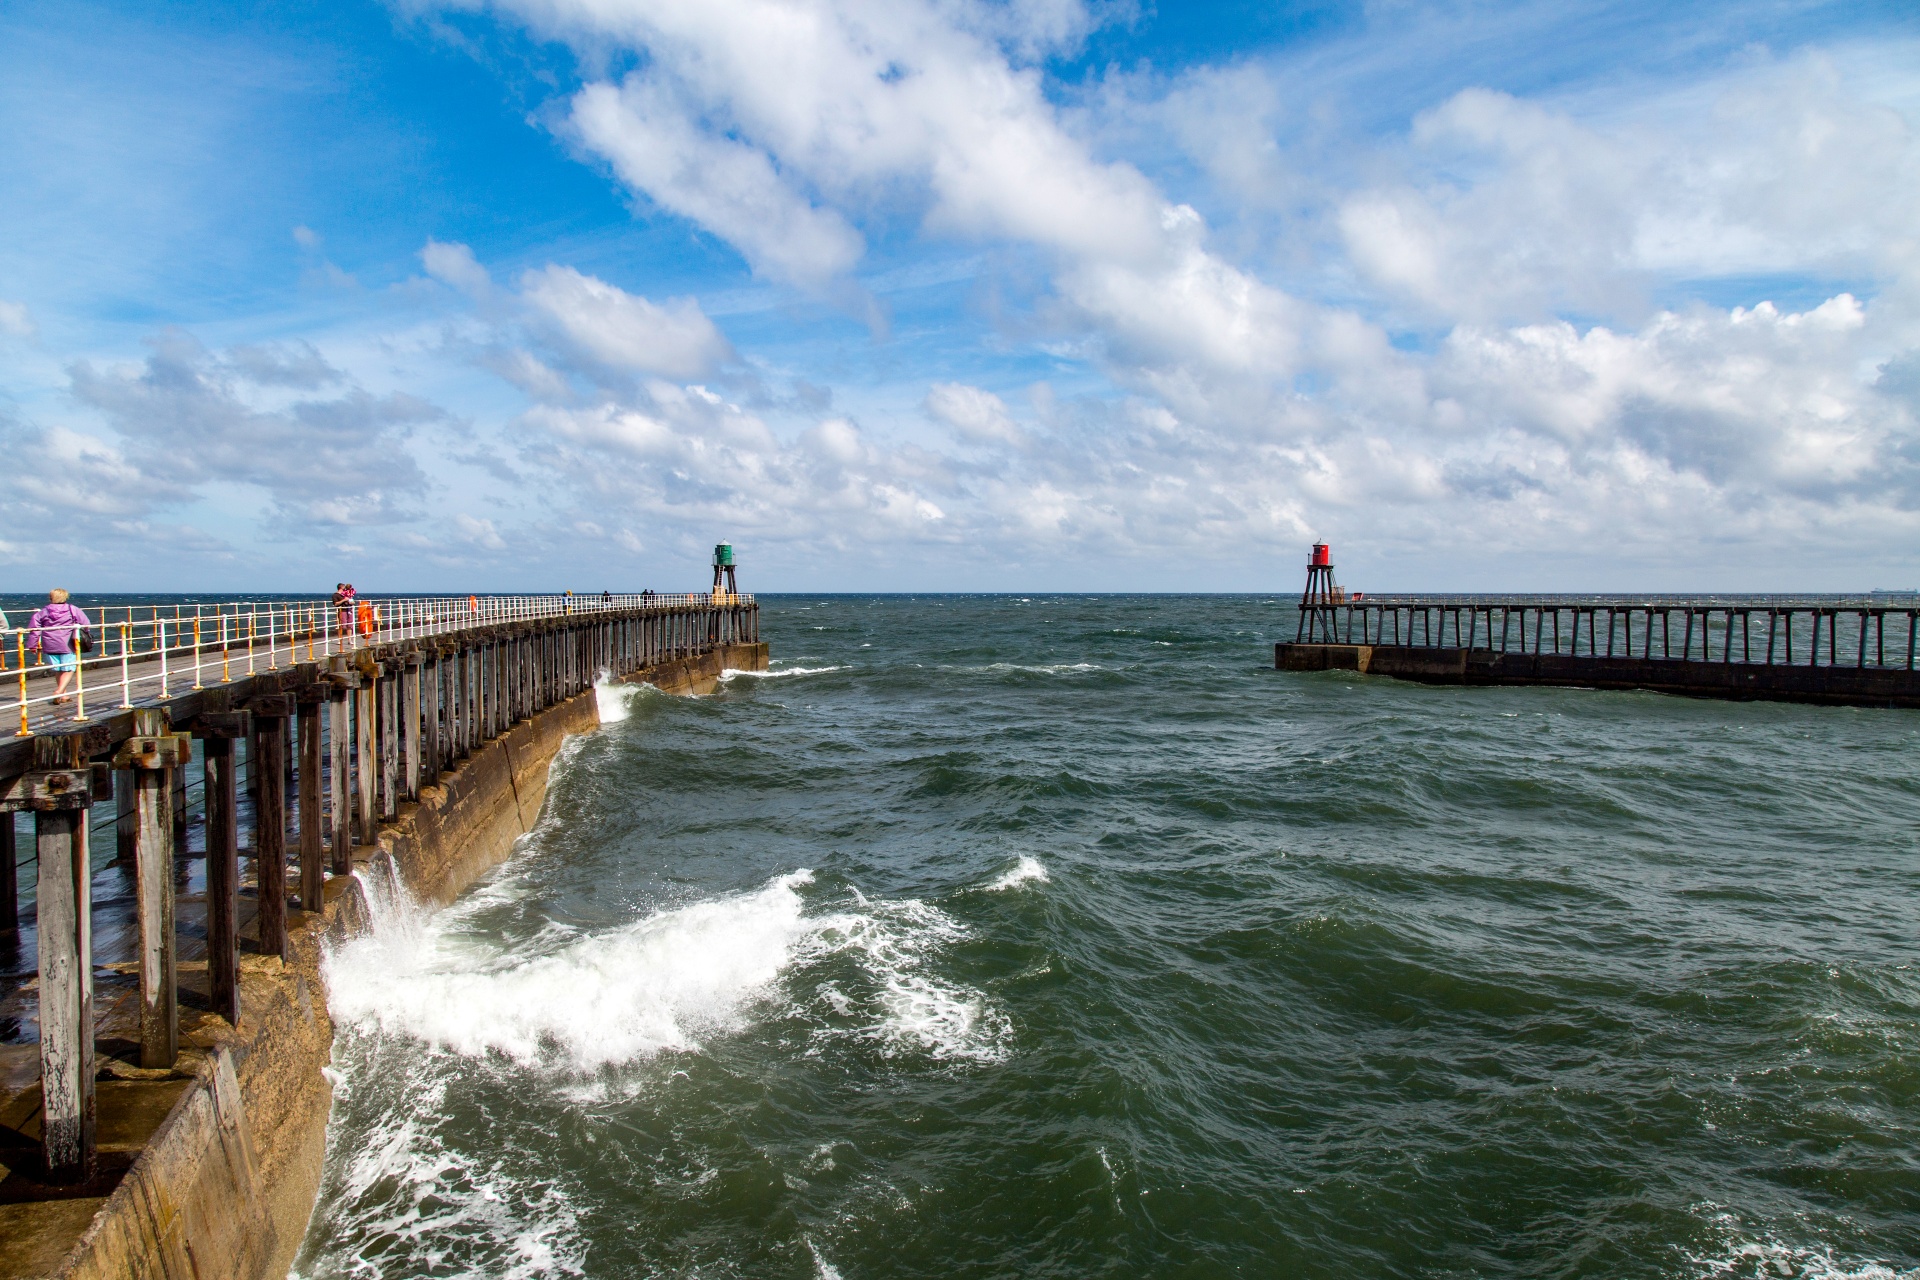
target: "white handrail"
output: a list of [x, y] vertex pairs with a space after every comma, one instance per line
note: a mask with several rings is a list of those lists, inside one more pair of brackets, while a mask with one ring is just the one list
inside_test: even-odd
[[[191, 661], [192, 688], [233, 681], [233, 646], [246, 644], [246, 675], [256, 672], [256, 643], [264, 626], [267, 670], [278, 670], [278, 643], [283, 631], [289, 647], [289, 666], [377, 644], [454, 634], [496, 624], [616, 612], [665, 611], [697, 607], [750, 608], [755, 597], [723, 593], [433, 597], [357, 598], [344, 610], [330, 601], [227, 601], [193, 605], [104, 605], [86, 614], [95, 649], [79, 657], [69, 698], [81, 698], [88, 679], [120, 686], [119, 706], [128, 707], [147, 694], [169, 697], [171, 680]], [[28, 687], [29, 672], [39, 657], [31, 626], [0, 627], [0, 678], [17, 689], [18, 736], [28, 736], [31, 713], [56, 701], [50, 688], [35, 695]], [[42, 627], [43, 638], [74, 650], [72, 627]], [[217, 679], [208, 679], [208, 647], [218, 641]], [[306, 621], [308, 656], [300, 652], [301, 617]], [[77, 702], [75, 720], [84, 716], [84, 702]]]

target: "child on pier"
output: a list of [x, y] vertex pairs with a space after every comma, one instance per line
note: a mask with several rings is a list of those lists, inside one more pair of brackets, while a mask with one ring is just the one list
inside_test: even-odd
[[81, 629], [91, 625], [87, 614], [71, 604], [69, 591], [55, 588], [49, 594], [49, 603], [35, 612], [29, 622], [26, 646], [57, 672], [53, 702], [59, 704], [67, 703], [66, 691], [78, 666], [80, 650], [85, 647], [84, 633]]

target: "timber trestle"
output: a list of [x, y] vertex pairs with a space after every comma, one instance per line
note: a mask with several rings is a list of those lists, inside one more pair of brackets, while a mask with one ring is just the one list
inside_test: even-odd
[[[419, 633], [283, 637], [268, 666], [245, 673], [203, 662], [144, 683], [135, 670], [122, 683], [125, 705], [99, 710], [83, 724], [49, 704], [26, 734], [0, 740], [0, 952], [21, 936], [15, 885], [23, 862], [36, 861], [36, 963], [0, 989], [15, 1044], [38, 1022], [40, 1102], [32, 1123], [0, 1124], [0, 1156], [15, 1200], [96, 1194], [126, 1167], [108, 1168], [97, 1153], [95, 973], [138, 977], [139, 1032], [135, 1048], [115, 1047], [116, 1069], [163, 1073], [175, 1065], [181, 1000], [240, 1025], [239, 955], [284, 956], [292, 921], [322, 909], [329, 878], [352, 873], [354, 848], [377, 845], [381, 824], [488, 742], [609, 677], [616, 679], [758, 642], [758, 607], [749, 595], [562, 600], [547, 616], [507, 618], [507, 607], [468, 599]], [[95, 920], [89, 830], [92, 807], [117, 801], [110, 819], [130, 920]], [[203, 777], [204, 895], [188, 871], [186, 774], [197, 765]], [[16, 848], [15, 812], [32, 812], [31, 856]], [[111, 924], [109, 954], [101, 955], [100, 924]]]
[[1888, 596], [1640, 597], [1355, 595], [1348, 598], [1303, 600], [1295, 642], [1275, 644], [1275, 666], [1284, 670], [1348, 669], [1432, 683], [1569, 685], [1617, 689], [1648, 689], [1692, 696], [1920, 708], [1920, 599]]

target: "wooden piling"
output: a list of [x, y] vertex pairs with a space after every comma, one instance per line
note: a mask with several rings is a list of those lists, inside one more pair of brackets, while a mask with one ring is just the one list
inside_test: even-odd
[[115, 862], [121, 867], [132, 869], [136, 863], [137, 824], [135, 780], [131, 772], [117, 768], [113, 774], [116, 806], [115, 832], [116, 848]]
[[232, 736], [206, 736], [202, 743], [206, 845], [206, 931], [211, 1011], [237, 1027], [239, 1021], [237, 945], [238, 931], [238, 795]]
[[286, 944], [286, 796], [283, 770], [287, 753], [288, 695], [272, 695], [255, 700], [255, 730], [252, 740], [253, 753], [249, 761], [255, 798], [254, 869], [256, 879], [258, 944], [262, 954], [284, 957]]
[[401, 753], [400, 795], [407, 800], [418, 800], [422, 760], [420, 739], [422, 722], [420, 662], [415, 654], [407, 662], [400, 676], [400, 699], [398, 709], [401, 739], [399, 745]]
[[351, 870], [352, 824], [350, 816], [350, 766], [349, 691], [336, 688], [329, 697], [328, 708], [329, 781], [331, 856], [331, 869], [335, 875], [347, 875]]
[[[188, 770], [192, 763], [190, 757], [182, 766], [171, 771], [171, 811], [173, 846], [178, 854], [184, 854], [188, 846], [189, 811], [188, 806]], [[192, 740], [188, 738], [187, 745], [190, 749]]]
[[48, 1181], [68, 1184], [89, 1181], [96, 1173], [96, 1113], [90, 887], [87, 810], [85, 806], [36, 811], [38, 975], [42, 1143]]
[[377, 726], [376, 739], [379, 815], [382, 820], [392, 820], [398, 816], [399, 749], [398, 736], [398, 694], [399, 676], [397, 671], [384, 675], [378, 683], [376, 699]]
[[121, 744], [114, 761], [133, 779], [136, 803], [136, 908], [139, 954], [141, 1067], [152, 1069], [172, 1068], [178, 1053], [177, 966], [173, 815], [174, 777], [191, 762], [190, 738], [172, 733], [164, 710], [141, 708], [133, 713], [134, 736]]
[[444, 726], [445, 705], [443, 671], [443, 655], [441, 647], [436, 647], [431, 653], [423, 670], [422, 695], [426, 727], [423, 731], [424, 761], [422, 765], [425, 783], [437, 782], [445, 767]]
[[355, 752], [353, 775], [356, 806], [355, 842], [363, 846], [376, 844], [375, 821], [375, 802], [376, 798], [374, 742], [375, 690], [373, 679], [354, 689], [354, 720]]
[[300, 906], [303, 911], [318, 912], [323, 908], [326, 858], [321, 792], [323, 768], [322, 731], [322, 694], [317, 690], [300, 700], [298, 710], [298, 735], [299, 761], [297, 770], [300, 889]]

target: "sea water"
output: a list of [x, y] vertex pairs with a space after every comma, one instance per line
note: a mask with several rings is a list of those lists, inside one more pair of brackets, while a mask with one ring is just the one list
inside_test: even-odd
[[1553, 689], [1445, 689], [1341, 673], [1275, 673], [1270, 644], [1294, 631], [1285, 603], [1258, 597], [763, 597], [773, 670], [731, 675], [705, 700], [603, 687], [603, 728], [564, 747], [541, 820], [508, 863], [447, 910], [424, 913], [388, 874], [367, 873], [376, 927], [327, 959], [337, 1036], [326, 1176], [297, 1270], [301, 1277], [1701, 1277], [1920, 1276], [1920, 714]]

